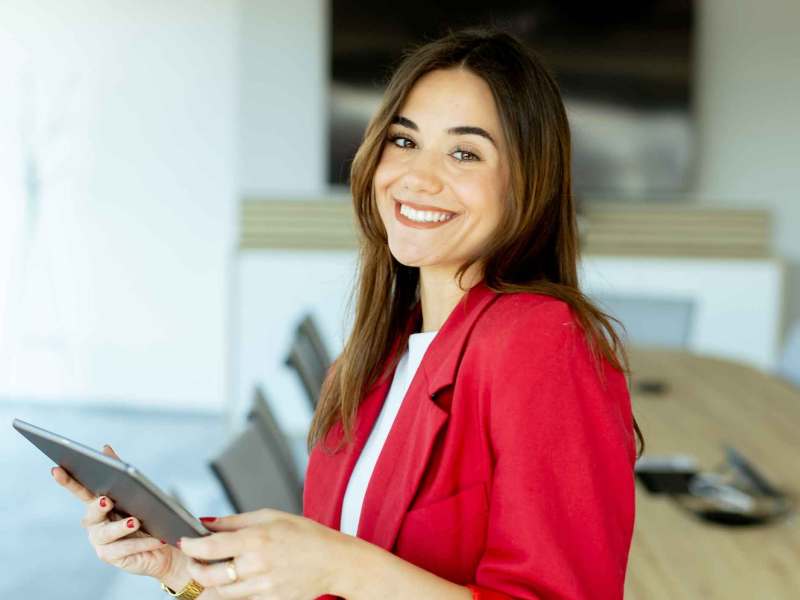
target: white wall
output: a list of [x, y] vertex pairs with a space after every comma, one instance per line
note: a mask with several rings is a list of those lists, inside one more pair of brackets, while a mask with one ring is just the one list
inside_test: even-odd
[[242, 196], [273, 197], [317, 197], [326, 191], [329, 65], [329, 9], [327, 0], [304, 0], [293, 2], [262, 0], [242, 3], [239, 49], [240, 81], [239, 190]]
[[[0, 137], [0, 234], [12, 232], [15, 240], [0, 245], [0, 397], [51, 399], [61, 402], [109, 400], [144, 405], [221, 409], [225, 392], [227, 269], [233, 246], [236, 200], [236, 47], [239, 3], [210, 0], [115, 0], [6, 0], [0, 4], [0, 121], [4, 128]], [[20, 139], [30, 121], [42, 178], [38, 218], [26, 203]], [[35, 237], [25, 245], [25, 222], [35, 223]], [[22, 265], [23, 249], [28, 247], [28, 261]]]
[[787, 287], [786, 322], [800, 318], [800, 34], [800, 3], [796, 0], [699, 0], [698, 11], [695, 90], [698, 128], [697, 196], [707, 202], [733, 206], [761, 206], [769, 208], [773, 213], [775, 253], [787, 260]]

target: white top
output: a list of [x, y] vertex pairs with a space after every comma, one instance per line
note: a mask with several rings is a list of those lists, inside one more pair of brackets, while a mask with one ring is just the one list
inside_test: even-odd
[[347, 486], [344, 496], [340, 524], [340, 532], [355, 536], [357, 531], [365, 493], [375, 465], [403, 400], [424, 354], [438, 331], [410, 334], [408, 347], [398, 363], [390, 389], [363, 449], [355, 465]]

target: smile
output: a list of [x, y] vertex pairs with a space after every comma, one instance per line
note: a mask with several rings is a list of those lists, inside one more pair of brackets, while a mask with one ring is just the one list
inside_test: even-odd
[[445, 224], [457, 216], [457, 213], [436, 209], [432, 207], [414, 206], [395, 200], [395, 217], [403, 224], [411, 227], [420, 228], [433, 228], [441, 226]]

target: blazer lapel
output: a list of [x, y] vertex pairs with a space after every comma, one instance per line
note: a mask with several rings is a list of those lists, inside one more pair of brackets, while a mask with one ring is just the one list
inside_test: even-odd
[[[403, 520], [426, 470], [437, 436], [447, 421], [449, 408], [438, 405], [435, 400], [436, 393], [453, 383], [464, 348], [474, 324], [480, 315], [498, 295], [481, 283], [468, 291], [448, 317], [431, 343], [411, 383], [376, 464], [366, 492], [358, 530], [358, 536], [391, 551]], [[380, 390], [381, 405], [388, 390], [386, 383]], [[336, 492], [343, 495], [343, 487]]]
[[[358, 408], [352, 441], [335, 453], [328, 449], [337, 447], [344, 434], [341, 422], [337, 422], [333, 425], [323, 441], [314, 448], [307, 467], [303, 514], [327, 526], [339, 530], [343, 500], [348, 483], [356, 463], [370, 434], [390, 388], [394, 371], [386, 373], [384, 367], [384, 372], [377, 382], [371, 386]], [[406, 330], [401, 338], [395, 341], [385, 364], [389, 365], [397, 352], [402, 352], [401, 341], [414, 330], [421, 317], [421, 311], [418, 303], [412, 311], [406, 325]]]

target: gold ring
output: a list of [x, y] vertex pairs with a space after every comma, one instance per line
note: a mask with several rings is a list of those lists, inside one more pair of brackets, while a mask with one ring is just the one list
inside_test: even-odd
[[237, 573], [234, 560], [232, 559], [226, 563], [226, 568], [229, 579], [232, 584], [238, 580], [238, 573]]

